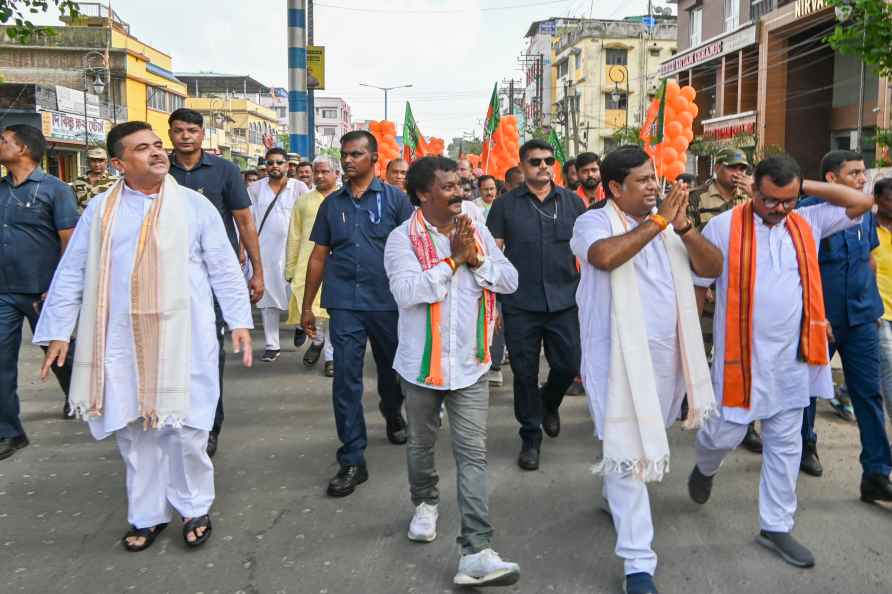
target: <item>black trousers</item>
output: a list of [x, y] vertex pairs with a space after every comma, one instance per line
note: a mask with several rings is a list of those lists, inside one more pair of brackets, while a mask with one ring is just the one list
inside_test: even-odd
[[222, 311], [215, 297], [214, 300], [214, 305], [216, 321], [216, 330], [219, 348], [218, 361], [219, 385], [219, 397], [213, 425], [211, 432], [215, 435], [219, 435], [221, 431], [224, 418], [223, 399], [224, 372], [226, 356], [225, 349], [225, 339], [226, 325], [223, 319]]
[[[519, 433], [525, 447], [539, 448], [542, 440], [542, 422], [545, 411], [554, 411], [558, 409], [565, 393], [578, 374], [581, 354], [578, 309], [574, 307], [556, 312], [533, 312], [503, 307], [505, 341], [510, 355], [510, 362], [514, 379], [514, 401], [515, 415], [521, 426]], [[540, 355], [543, 345], [550, 370], [547, 381], [540, 390], [538, 383]]]

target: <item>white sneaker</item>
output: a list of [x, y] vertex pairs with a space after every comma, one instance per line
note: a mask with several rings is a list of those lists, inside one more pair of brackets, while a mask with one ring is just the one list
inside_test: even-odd
[[501, 370], [490, 370], [488, 373], [488, 381], [490, 386], [499, 387], [503, 386], [504, 381], [503, 376]]
[[438, 510], [436, 505], [431, 505], [422, 503], [417, 506], [409, 527], [408, 534], [409, 539], [416, 542], [431, 542], [435, 540], [437, 535], [436, 529], [438, 517]]
[[500, 557], [494, 550], [488, 548], [476, 554], [464, 555], [460, 559], [458, 571], [454, 578], [454, 585], [477, 586], [492, 585], [507, 586], [516, 583], [520, 576], [518, 564], [504, 561]]

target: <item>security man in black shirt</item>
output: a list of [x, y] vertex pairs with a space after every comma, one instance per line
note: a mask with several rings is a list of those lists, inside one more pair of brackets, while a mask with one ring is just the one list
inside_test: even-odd
[[[579, 279], [579, 271], [569, 244], [576, 218], [585, 211], [584, 203], [574, 193], [554, 184], [551, 172], [555, 161], [553, 148], [542, 140], [530, 140], [519, 149], [520, 164], [526, 182], [493, 202], [486, 224], [519, 274], [519, 288], [514, 294], [499, 296], [502, 306], [505, 337], [514, 378], [515, 415], [520, 424], [522, 447], [517, 464], [524, 470], [538, 469], [543, 427], [549, 437], [556, 437], [560, 431], [559, 405], [578, 372], [580, 361], [580, 333], [575, 295]], [[540, 389], [538, 383], [540, 354], [543, 344], [550, 371], [547, 381]]]

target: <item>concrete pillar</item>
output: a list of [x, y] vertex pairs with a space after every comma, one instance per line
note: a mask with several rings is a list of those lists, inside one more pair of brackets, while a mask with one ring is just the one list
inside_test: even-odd
[[288, 56], [289, 90], [288, 98], [289, 106], [289, 151], [298, 153], [304, 157], [309, 157], [310, 151], [308, 129], [307, 81], [306, 68], [307, 63], [305, 30], [306, 18], [304, 7], [304, 0], [288, 0], [287, 20], [288, 24]]

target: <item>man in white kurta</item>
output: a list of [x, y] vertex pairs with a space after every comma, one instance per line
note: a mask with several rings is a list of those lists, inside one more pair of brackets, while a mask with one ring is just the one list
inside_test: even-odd
[[[77, 413], [87, 419], [93, 437], [101, 440], [114, 433], [127, 471], [128, 521], [139, 534], [127, 540], [127, 546], [155, 539], [147, 531], [168, 524], [171, 506], [185, 519], [205, 517], [214, 499], [213, 465], [205, 450], [219, 397], [218, 352], [212, 292], [216, 295], [226, 321], [233, 334], [236, 352], [246, 349], [245, 362], [250, 365], [250, 341], [248, 330], [253, 327], [247, 288], [218, 212], [201, 194], [178, 185], [166, 172], [169, 165], [160, 140], [144, 123], [121, 124], [129, 134], [109, 143], [116, 167], [125, 172], [124, 179], [113, 188], [94, 198], [86, 207], [53, 280], [33, 340], [37, 344], [50, 346], [44, 371], [66, 347], [80, 315], [84, 317], [86, 269], [96, 254], [91, 253], [91, 229], [101, 222], [108, 198], [118, 187], [119, 197], [110, 239], [107, 318], [104, 360], [104, 401], [100, 415], [80, 408]], [[188, 294], [190, 326], [182, 338], [190, 347], [188, 398], [184, 418], [162, 418], [156, 428], [146, 427], [140, 413], [131, 311], [131, 280], [143, 222], [160, 190], [168, 192], [166, 200], [174, 200], [185, 221], [188, 261], [183, 263], [189, 278]], [[154, 154], [148, 171], [136, 171], [142, 164], [132, 155], [134, 142], [149, 143]], [[132, 187], [151, 187], [156, 179], [156, 192], [145, 193]], [[167, 268], [163, 260], [156, 265], [162, 279]], [[79, 397], [72, 393], [72, 404]]]
[[[814, 566], [812, 554], [791, 536], [797, 504], [796, 487], [801, 457], [801, 429], [802, 410], [809, 405], [809, 396], [833, 397], [833, 387], [829, 365], [809, 365], [800, 358], [800, 335], [803, 316], [803, 289], [796, 249], [785, 222], [802, 191], [826, 199], [825, 203], [795, 210], [806, 222], [817, 244], [823, 238], [859, 223], [861, 215], [873, 205], [870, 197], [845, 187], [810, 181], [801, 182], [798, 165], [789, 157], [772, 157], [759, 164], [755, 172], [753, 210], [756, 251], [752, 319], [751, 389], [749, 406], [726, 406], [724, 385], [729, 281], [728, 262], [733, 210], [714, 217], [703, 230], [704, 236], [722, 250], [726, 268], [716, 282], [716, 308], [714, 320], [715, 353], [712, 373], [716, 396], [721, 405], [721, 415], [709, 420], [696, 437], [696, 463], [689, 480], [690, 496], [699, 504], [709, 500], [713, 479], [725, 457], [741, 443], [751, 422], [761, 420], [763, 430], [763, 461], [759, 493], [760, 543], [776, 552], [786, 561], [799, 567]], [[698, 287], [708, 287], [711, 281], [697, 279]]]
[[249, 185], [248, 190], [252, 203], [252, 210], [258, 232], [266, 292], [256, 306], [261, 310], [265, 339], [265, 351], [261, 360], [271, 362], [278, 358], [280, 351], [280, 341], [279, 332], [281, 315], [288, 310], [290, 295], [290, 285], [285, 279], [286, 247], [293, 208], [299, 197], [309, 191], [306, 185], [297, 179], [286, 177], [287, 157], [282, 149], [274, 148], [266, 153], [267, 177]]
[[[682, 358], [696, 357], [703, 400], [691, 407], [700, 419], [714, 408], [714, 399], [708, 385], [708, 370], [702, 349], [689, 266], [705, 275], [718, 274], [721, 254], [698, 234], [686, 218], [687, 190], [682, 184], [673, 189], [656, 214], [648, 215], [656, 204], [660, 189], [650, 159], [642, 150], [628, 148], [609, 154], [601, 166], [610, 198], [577, 219], [570, 244], [581, 265], [581, 279], [577, 295], [582, 343], [581, 373], [598, 438], [604, 441], [604, 460], [599, 467], [603, 476], [602, 494], [617, 532], [616, 555], [624, 560], [625, 591], [636, 594], [657, 592], [653, 580], [658, 558], [652, 549], [653, 525], [646, 481], [658, 481], [668, 468], [669, 452], [664, 429], [676, 420], [690, 382], [683, 369]], [[651, 380], [659, 410], [617, 416], [614, 399], [624, 397], [629, 380], [616, 375], [613, 357], [622, 357], [622, 349], [629, 351], [627, 369], [632, 374], [652, 373]], [[663, 442], [664, 459], [657, 461], [621, 451], [622, 459], [608, 441], [618, 435], [640, 435], [641, 441]], [[632, 267], [638, 294], [615, 296], [616, 276], [623, 267]], [[629, 347], [635, 340], [623, 331], [627, 321], [638, 322], [644, 344]], [[667, 245], [681, 248], [674, 265]], [[682, 333], [690, 343], [686, 351], [682, 348]], [[641, 349], [646, 347], [650, 361], [646, 364]]]

